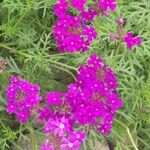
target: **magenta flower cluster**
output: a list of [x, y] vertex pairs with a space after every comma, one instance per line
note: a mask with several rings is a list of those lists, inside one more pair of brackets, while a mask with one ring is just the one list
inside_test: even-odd
[[27, 80], [23, 80], [18, 77], [19, 76], [15, 76], [10, 79], [11, 80], [11, 84], [6, 88], [7, 94], [7, 101], [8, 99], [7, 106], [7, 112], [10, 114], [14, 113], [15, 114], [16, 114], [17, 119], [23, 122], [24, 123], [26, 123], [29, 118], [30, 118], [32, 110], [37, 106], [42, 99], [42, 98], [39, 94], [39, 89], [38, 85], [29, 83]]
[[[87, 0], [58, 0], [60, 1], [53, 6], [55, 7], [54, 14], [58, 16], [58, 20], [55, 24], [53, 28], [54, 28], [53, 36], [56, 40], [56, 42], [58, 46], [58, 50], [62, 52], [66, 52], [65, 51], [69, 52], [82, 51], [82, 52], [87, 51], [93, 39], [96, 39], [97, 35], [97, 34], [94, 27], [90, 24], [91, 25], [87, 25], [89, 21], [90, 22], [94, 20], [95, 16], [101, 13], [105, 14], [107, 16], [109, 15], [108, 10], [115, 11], [116, 7], [115, 0], [105, 0], [98, 2], [100, 1], [95, 0], [93, 1], [93, 5], [89, 6], [88, 10], [85, 9], [86, 1]], [[68, 12], [73, 9], [77, 9], [78, 13], [77, 15], [72, 15], [72, 14]]]
[[116, 93], [117, 85], [117, 80], [115, 75], [113, 71], [105, 64], [103, 59], [99, 58], [96, 54], [92, 54], [87, 64], [86, 65], [79, 68], [79, 72], [78, 74], [76, 83], [69, 85], [68, 91], [66, 95], [70, 106], [72, 110], [73, 118], [76, 118], [75, 122], [80, 125], [84, 125], [84, 126], [88, 125], [92, 126], [92, 128], [96, 129], [100, 132], [104, 132], [105, 135], [109, 134], [110, 131], [112, 127], [112, 124], [113, 120], [116, 110], [122, 106], [122, 102], [120, 98], [118, 97]]
[[[109, 16], [108, 10], [109, 12], [109, 10], [113, 12], [116, 10], [117, 5], [116, 4], [116, 0], [103, 0], [99, 2], [97, 2], [98, 4], [98, 5], [102, 11], [106, 16]], [[97, 0], [96, 1], [100, 1], [98, 0]]]
[[110, 39], [113, 40], [117, 39], [120, 40], [120, 41], [125, 43], [128, 49], [132, 49], [133, 47], [141, 44], [141, 38], [140, 36], [134, 37], [133, 38], [133, 33], [131, 32], [126, 32], [123, 27], [124, 20], [122, 19], [124, 18], [119, 18], [118, 21], [118, 33], [116, 34], [111, 33], [110, 35]]
[[[104, 135], [108, 135], [112, 129], [114, 119], [117, 110], [122, 106], [122, 102], [117, 93], [117, 79], [115, 74], [111, 68], [107, 65], [103, 59], [92, 53], [87, 63], [78, 69], [76, 81], [68, 85], [68, 90], [64, 93], [57, 91], [49, 91], [45, 97], [45, 101], [42, 101], [42, 97], [40, 95], [40, 89], [38, 85], [30, 83], [28, 80], [24, 80], [17, 76], [13, 76], [10, 80], [10, 85], [8, 85], [6, 89], [7, 105], [7, 112], [10, 114], [15, 114], [17, 119], [26, 124], [33, 116], [36, 120], [36, 124], [43, 124], [43, 131], [47, 138], [40, 148], [40, 150], [78, 150], [88, 134], [92, 130], [98, 133], [103, 133]], [[93, 0], [93, 4], [87, 5], [86, 0], [59, 0], [54, 6], [54, 13], [58, 19], [52, 28], [54, 29], [53, 36], [56, 40], [59, 52], [69, 52], [71, 53], [77, 51], [83, 52], [87, 51], [93, 39], [97, 39], [97, 33], [91, 23], [97, 15], [102, 14], [108, 17], [110, 12], [114, 12], [117, 8], [116, 4], [116, 0]], [[125, 43], [130, 50], [134, 46], [141, 44], [141, 38], [138, 36], [134, 38], [132, 32], [125, 32], [123, 25], [124, 21], [121, 17], [118, 21], [118, 34], [110, 34], [110, 39], [112, 40], [117, 39]]]
[[[87, 63], [79, 68], [76, 81], [68, 86], [68, 91], [64, 93], [57, 91], [51, 91], [46, 94], [46, 100], [44, 105], [38, 104], [42, 99], [39, 93], [39, 89], [38, 85], [29, 83], [27, 80], [23, 80], [15, 76], [11, 78], [11, 84], [7, 88], [7, 97], [8, 101], [7, 110], [8, 113], [15, 113], [18, 119], [25, 124], [31, 115], [31, 112], [36, 112], [36, 123], [44, 123], [43, 131], [47, 137], [47, 139], [42, 145], [40, 149], [43, 150], [78, 150], [85, 139], [87, 134], [91, 130], [101, 133], [102, 132], [106, 135], [108, 135], [112, 129], [112, 125], [115, 114], [118, 108], [122, 107], [122, 101], [118, 96], [116, 92], [117, 88], [117, 79], [115, 73], [108, 66], [103, 59], [98, 57], [96, 54], [92, 54], [89, 59]], [[75, 130], [79, 127], [82, 127], [82, 130]]]
[[135, 37], [133, 37], [133, 33], [132, 32], [128, 32], [124, 39], [125, 44], [126, 42], [127, 48], [132, 49], [132, 47], [137, 46], [135, 45], [140, 45], [141, 43], [141, 38], [139, 36]]
[[[106, 136], [111, 132], [113, 120], [115, 116], [115, 111], [122, 106], [122, 102], [116, 93], [117, 87], [117, 81], [115, 73], [110, 69], [103, 59], [99, 58], [96, 54], [92, 54], [89, 59], [87, 64], [79, 68], [76, 82], [69, 85], [67, 93], [61, 93], [57, 91], [55, 92], [50, 91], [46, 96], [46, 104], [52, 108], [53, 114], [52, 112], [48, 119], [46, 113], [45, 117], [43, 113], [42, 117], [45, 122], [44, 131], [47, 137], [51, 137], [43, 143], [41, 150], [47, 150], [53, 147], [54, 149], [71, 150], [77, 150], [80, 146], [85, 138], [88, 131], [93, 130], [100, 133], [103, 132]], [[75, 132], [73, 127], [80, 127], [83, 127], [84, 131]], [[57, 142], [52, 139], [60, 139]]]
[[[64, 116], [62, 117], [58, 117], [58, 113], [53, 119], [51, 118], [45, 123], [44, 130], [45, 133], [49, 139], [46, 140], [41, 147], [41, 150], [48, 150], [49, 147], [53, 147], [54, 149], [61, 150], [78, 150], [83, 142], [85, 138], [86, 135], [84, 131], [79, 131], [77, 132], [73, 131], [73, 125], [69, 119], [67, 119], [69, 118]], [[46, 148], [47, 144], [46, 145], [47, 141], [49, 143], [48, 148]]]

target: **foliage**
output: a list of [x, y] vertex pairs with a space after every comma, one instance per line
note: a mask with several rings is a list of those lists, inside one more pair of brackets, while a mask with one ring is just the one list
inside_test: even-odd
[[[0, 0], [0, 56], [6, 59], [7, 63], [6, 69], [2, 72], [0, 72], [0, 129], [0, 147], [2, 150], [11, 149], [12, 146], [17, 149], [21, 149], [18, 142], [20, 138], [28, 139], [28, 133], [22, 124], [20, 124], [14, 120], [14, 118], [5, 113], [5, 107], [6, 103], [5, 96], [5, 88], [9, 83], [9, 77], [14, 74], [18, 74], [22, 77], [27, 79], [34, 83], [38, 83], [42, 89], [42, 95], [45, 95], [46, 92], [50, 90], [54, 90], [66, 91], [67, 85], [75, 80], [78, 66], [84, 64], [90, 54], [95, 53], [99, 56], [104, 58], [111, 68], [116, 72], [119, 82], [119, 94], [123, 101], [123, 107], [117, 113], [112, 132], [108, 137], [91, 133], [89, 137], [90, 142], [86, 141], [83, 146], [83, 150], [88, 148], [92, 150], [95, 145], [94, 143], [103, 141], [112, 140], [115, 145], [115, 150], [127, 150], [133, 149], [146, 150], [150, 149], [149, 143], [150, 139], [150, 74], [149, 70], [150, 58], [150, 0], [127, 0], [125, 4], [123, 0], [118, 0], [118, 8], [117, 12], [110, 15], [110, 17], [99, 16], [93, 23], [98, 33], [98, 37], [92, 44], [89, 51], [83, 54], [81, 53], [74, 53], [73, 55], [68, 53], [58, 53], [55, 41], [52, 37], [52, 26], [55, 22], [56, 18], [53, 14], [53, 8], [54, 0]], [[129, 51], [124, 44], [117, 41], [110, 41], [108, 37], [110, 32], [117, 32], [117, 25], [116, 21], [120, 17], [126, 18], [125, 29], [128, 31], [134, 31], [135, 34], [142, 36], [142, 45], [134, 48], [135, 49]], [[37, 129], [34, 127], [36, 134], [42, 134], [41, 129]], [[93, 140], [95, 136], [97, 141]]]

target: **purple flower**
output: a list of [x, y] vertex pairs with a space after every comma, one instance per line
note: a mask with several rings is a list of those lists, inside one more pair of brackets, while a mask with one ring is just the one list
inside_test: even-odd
[[18, 120], [23, 121], [21, 122], [26, 123], [28, 119], [30, 116], [30, 111], [27, 109], [23, 109], [19, 111], [18, 111], [16, 115]]
[[46, 103], [49, 105], [52, 105], [57, 106], [62, 104], [61, 93], [59, 92], [49, 92], [46, 96], [46, 101], [47, 99]]
[[82, 11], [81, 16], [82, 14], [83, 19], [86, 21], [93, 21], [96, 15], [98, 15], [98, 13], [94, 10], [90, 8], [89, 7], [88, 11]]
[[121, 99], [118, 98], [117, 94], [113, 94], [115, 93], [111, 94], [108, 96], [107, 103], [107, 105], [110, 106], [113, 111], [115, 111], [119, 108], [122, 107], [122, 103]]
[[72, 6], [76, 8], [80, 11], [82, 12], [84, 10], [84, 6], [86, 2], [86, 0], [73, 0], [72, 2]]
[[37, 122], [46, 121], [48, 121], [53, 115], [53, 114], [52, 110], [47, 107], [42, 108], [44, 109], [38, 109], [38, 118]]
[[73, 132], [71, 133], [69, 138], [64, 138], [62, 139], [62, 143], [61, 148], [64, 150], [78, 150], [79, 149], [81, 145], [84, 140], [85, 136], [85, 133], [83, 132]]
[[12, 85], [14, 83], [15, 84], [19, 82], [20, 82], [20, 77], [18, 76], [11, 76], [10, 80]]
[[80, 141], [78, 142], [83, 142], [85, 138], [86, 134], [84, 131], [80, 131], [78, 132], [71, 132], [70, 135], [72, 138], [73, 139]]
[[100, 102], [97, 100], [96, 99], [93, 103], [93, 114], [95, 118], [102, 118], [105, 114], [105, 108], [104, 110], [105, 104], [101, 102]]
[[93, 40], [91, 39], [96, 39], [97, 35], [97, 32], [96, 32], [94, 27], [92, 26], [84, 26], [83, 29], [83, 35], [86, 35], [88, 40], [91, 41]]
[[21, 122], [26, 123], [31, 114], [30, 114], [32, 109], [34, 109], [39, 103], [42, 99], [40, 95], [39, 94], [39, 89], [38, 85], [29, 83], [27, 80], [22, 80], [17, 76], [13, 76], [11, 79], [11, 83], [6, 89], [6, 96], [8, 101], [7, 106], [7, 112], [11, 114], [11, 113], [15, 113], [17, 116], [18, 120], [23, 121]]
[[103, 123], [99, 125], [98, 131], [101, 132], [102, 132], [106, 135], [108, 135], [110, 132], [112, 128], [112, 124], [110, 123]]
[[64, 138], [63, 140], [63, 144], [61, 146], [63, 150], [78, 150], [80, 147], [80, 143], [77, 139], [76, 141], [73, 139], [69, 139], [69, 140]]
[[124, 22], [123, 18], [119, 18], [118, 21], [118, 34], [115, 34], [111, 33], [110, 36], [110, 40], [118, 39], [120, 41], [125, 43], [128, 49], [132, 49], [134, 46], [142, 44], [141, 43], [141, 38], [140, 36], [134, 37], [133, 38], [133, 33], [131, 32], [126, 32], [123, 27], [123, 22]]
[[133, 36], [132, 32], [128, 32], [126, 36], [125, 38], [124, 36], [124, 42], [126, 43], [127, 47], [127, 48], [132, 49], [133, 46], [140, 45], [141, 43], [141, 39], [138, 35], [138, 37], [133, 37]]
[[110, 33], [109, 37], [110, 35], [110, 40], [115, 40], [116, 39], [116, 35], [112, 33]]
[[80, 37], [75, 35], [71, 34], [69, 37], [64, 40], [64, 44], [66, 45], [66, 49], [70, 52], [79, 51], [81, 46], [79, 44]]
[[94, 68], [97, 69], [102, 67], [103, 63], [103, 59], [98, 57], [96, 54], [91, 54], [90, 57], [89, 61], [88, 59], [88, 64], [89, 66]]
[[57, 22], [54, 26], [54, 30], [53, 35], [56, 40], [57, 40], [58, 50], [60, 50], [62, 52], [66, 51], [68, 52], [83, 51], [87, 51], [90, 44], [93, 38], [94, 39], [95, 39], [97, 34], [94, 28], [95, 27], [89, 26], [84, 25], [83, 27], [83, 22], [81, 18], [77, 16], [65, 15], [67, 16], [65, 16], [57, 21]]
[[8, 103], [7, 106], [7, 111], [9, 114], [14, 113], [16, 113], [18, 108], [17, 109], [17, 104], [12, 102], [10, 103]]
[[141, 37], [138, 36], [138, 37], [133, 38], [133, 41], [134, 45], [140, 45], [141, 43]]
[[124, 21], [123, 18], [119, 18], [118, 20], [118, 24], [119, 26], [123, 26]]
[[[114, 117], [113, 117], [118, 108], [122, 107], [122, 102], [121, 100], [116, 93], [117, 85], [117, 79], [115, 73], [109, 68], [107, 64], [105, 64], [104, 60], [100, 58], [95, 54], [92, 54], [89, 59], [87, 64], [79, 68], [77, 79], [75, 83], [68, 86], [68, 91], [65, 97], [65, 98], [71, 106], [72, 114], [71, 116], [74, 118], [74, 122], [77, 124], [82, 125], [89, 125], [98, 127], [100, 132], [101, 131], [105, 133], [103, 134], [107, 134], [110, 132], [112, 125], [109, 124], [113, 122]], [[105, 128], [105, 126], [108, 126], [109, 125], [110, 129]]]
[[67, 12], [67, 2], [64, 0], [60, 0], [59, 3], [54, 4], [55, 10], [54, 9], [54, 14], [58, 16], [59, 17], [63, 17]]
[[68, 130], [68, 133], [71, 129], [70, 125], [68, 121], [69, 120], [64, 117], [61, 118], [49, 119], [45, 124], [45, 125], [44, 129], [45, 133], [49, 134], [47, 133], [53, 132], [57, 135], [58, 133], [58, 135], [63, 137]]
[[106, 15], [107, 13], [107, 12], [110, 8], [111, 11], [115, 11], [117, 6], [116, 6], [115, 2], [116, 4], [116, 0], [103, 0], [99, 2], [98, 5]]
[[54, 150], [54, 149], [53, 145], [51, 145], [49, 144], [49, 140], [46, 140], [42, 145], [40, 148], [40, 150]]

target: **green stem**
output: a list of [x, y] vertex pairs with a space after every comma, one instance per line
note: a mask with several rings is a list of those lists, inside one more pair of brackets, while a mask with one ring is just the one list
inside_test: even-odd
[[23, 150], [20, 146], [13, 141], [10, 142], [14, 145], [17, 150]]
[[37, 150], [37, 144], [35, 132], [32, 126], [29, 124], [28, 127], [28, 129], [30, 133], [31, 140], [32, 146], [32, 150]]
[[48, 60], [48, 61], [57, 65], [65, 67], [73, 70], [77, 72], [79, 70], [77, 68], [70, 66], [66, 64], [65, 64], [55, 61]]
[[0, 47], [8, 50], [12, 53], [16, 53], [16, 50], [4, 44], [0, 43]]
[[20, 17], [14, 26], [16, 28], [21, 21], [23, 20], [26, 15], [27, 11], [24, 11], [23, 15]]
[[135, 150], [138, 150], [137, 146], [136, 146], [130, 133], [130, 132], [129, 128], [126, 127], [127, 132], [129, 136], [129, 138]]
[[1, 33], [0, 36], [6, 35], [5, 34], [5, 33]]
[[134, 142], [134, 141], [130, 132], [129, 128], [121, 122], [119, 120], [115, 119], [115, 121], [122, 125], [126, 130], [128, 134], [130, 140], [135, 150], [139, 150]]
[[[57, 54], [53, 54], [49, 55], [52, 57], [54, 56], [65, 55], [72, 55], [72, 53], [55, 53]], [[83, 55], [79, 52], [75, 52], [74, 54], [79, 55]]]
[[74, 74], [69, 71], [58, 66], [50, 64], [51, 66], [59, 69], [71, 75], [74, 79], [76, 82], [76, 77], [73, 75]]

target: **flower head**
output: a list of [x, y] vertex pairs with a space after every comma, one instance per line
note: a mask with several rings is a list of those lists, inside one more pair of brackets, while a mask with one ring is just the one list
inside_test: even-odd
[[115, 11], [117, 6], [116, 5], [116, 0], [103, 0], [99, 2], [98, 5], [101, 9], [105, 15], [108, 15], [108, 11], [107, 13], [108, 10]]
[[72, 6], [76, 8], [80, 11], [82, 12], [84, 10], [84, 6], [86, 2], [86, 0], [73, 0], [72, 2]]
[[11, 79], [11, 83], [6, 89], [6, 94], [8, 102], [7, 105], [7, 112], [11, 114], [11, 113], [15, 113], [17, 116], [18, 120], [22, 121], [23, 123], [27, 122], [28, 118], [30, 117], [30, 113], [32, 109], [38, 105], [42, 98], [41, 97], [39, 94], [39, 89], [38, 85], [29, 83], [27, 80], [23, 80], [19, 78], [21, 77], [15, 76], [14, 75]]
[[123, 26], [124, 21], [123, 18], [119, 18], [118, 21], [118, 33], [116, 34], [111, 33], [110, 36], [110, 40], [118, 39], [120, 41], [125, 43], [128, 49], [132, 49], [134, 46], [142, 44], [141, 43], [141, 38], [140, 36], [134, 37], [133, 38], [133, 33], [131, 32], [126, 32]]
[[84, 25], [84, 23], [81, 17], [77, 16], [65, 15], [64, 17], [58, 20], [54, 26], [54, 30], [53, 35], [56, 40], [58, 46], [58, 50], [62, 52], [66, 51], [71, 53], [77, 51], [87, 51], [89, 46], [93, 39], [96, 39], [97, 35], [97, 34], [93, 26]]
[[68, 130], [68, 133], [71, 129], [71, 127], [69, 123], [68, 119], [67, 119], [64, 117], [60, 118], [56, 118], [50, 119], [45, 123], [45, 125], [44, 129], [45, 133], [50, 134], [48, 133], [53, 132], [57, 135], [58, 133], [58, 135], [63, 137]]
[[83, 132], [72, 132], [69, 136], [69, 138], [64, 138], [62, 139], [62, 143], [61, 148], [64, 150], [78, 150], [80, 147], [85, 138], [85, 133]]
[[61, 93], [59, 92], [51, 92], [53, 91], [49, 92], [46, 96], [46, 100], [48, 101], [46, 101], [48, 105], [52, 105], [57, 106], [61, 104], [62, 104]]
[[124, 21], [124, 19], [123, 18], [119, 18], [118, 21], [118, 25], [121, 26], [123, 25]]
[[58, 16], [59, 17], [63, 17], [67, 12], [67, 4], [66, 0], [60, 0], [58, 3], [54, 4], [55, 10], [54, 9], [54, 14]]
[[108, 124], [112, 124], [113, 118], [114, 117], [110, 117], [112, 113], [114, 114], [118, 108], [122, 107], [122, 102], [121, 100], [116, 93], [117, 85], [117, 81], [115, 73], [111, 70], [101, 57], [100, 59], [96, 54], [92, 54], [86, 65], [80, 67], [78, 72], [77, 79], [76, 83], [69, 85], [66, 99], [67, 99], [69, 103], [72, 108], [72, 115], [74, 119], [75, 117], [75, 123], [82, 125], [87, 125], [96, 126], [104, 132], [104, 134], [108, 134], [111, 130], [103, 131], [105, 130], [105, 122]]
[[52, 111], [49, 107], [46, 106], [43, 108], [38, 109], [38, 117], [37, 121], [38, 123], [42, 121], [47, 121], [53, 116], [53, 112]]
[[97, 11], [94, 10], [90, 8], [86, 11], [82, 11], [82, 13], [81, 14], [85, 22], [86, 21], [93, 21], [96, 15], [98, 15]]
[[141, 38], [139, 36], [135, 37], [134, 38], [132, 32], [128, 32], [126, 36], [125, 35], [124, 40], [125, 44], [126, 42], [127, 48], [132, 49], [133, 46], [140, 45], [141, 43]]

